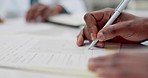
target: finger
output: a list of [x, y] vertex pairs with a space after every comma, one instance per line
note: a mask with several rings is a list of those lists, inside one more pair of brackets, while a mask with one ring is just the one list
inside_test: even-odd
[[90, 65], [91, 69], [95, 70], [94, 69], [96, 70], [98, 68], [106, 68], [110, 67], [121, 68], [126, 69], [128, 67], [132, 70], [141, 70], [138, 68], [136, 68], [140, 65], [144, 65], [143, 62], [144, 64], [143, 60], [138, 60], [141, 58], [143, 57], [141, 57], [137, 59], [138, 58], [134, 56], [129, 53], [116, 53], [118, 54], [111, 55], [104, 57], [100, 57], [91, 59], [89, 63], [90, 63], [89, 67]]
[[47, 7], [44, 12], [43, 15], [43, 19], [46, 20], [50, 17], [48, 16], [52, 16], [50, 15], [52, 11], [51, 11], [50, 7]]
[[97, 23], [96, 19], [91, 13], [87, 13], [84, 17], [84, 19], [86, 23], [88, 30], [90, 37], [91, 35], [91, 40], [92, 40], [96, 39], [98, 30], [97, 27]]
[[[92, 14], [92, 15], [95, 19], [97, 23], [96, 24], [98, 24], [98, 29], [100, 30], [100, 29], [102, 29], [103, 26], [104, 26], [107, 21], [109, 20], [110, 17], [112, 16], [112, 14], [114, 13], [114, 9], [111, 8], [106, 8], [98, 11], [91, 12], [90, 14]], [[95, 24], [95, 23], [94, 23]]]
[[102, 65], [98, 63], [105, 61], [106, 57], [98, 57], [96, 58], [90, 58], [89, 61], [88, 66], [89, 70], [94, 71], [98, 68], [102, 66]]
[[43, 17], [45, 10], [46, 12], [47, 6], [42, 5], [40, 6], [39, 6], [34, 15], [34, 17], [36, 20], [39, 16], [40, 18], [39, 22], [44, 21]]
[[[102, 68], [100, 69], [99, 69], [95, 72], [97, 73], [99, 77], [106, 78], [130, 78], [130, 74], [132, 73], [128, 72], [131, 70], [126, 70], [115, 68]], [[133, 78], [135, 78], [134, 76]]]
[[122, 54], [118, 53], [116, 53], [116, 54], [105, 56], [94, 58], [90, 58], [88, 66], [90, 70], [94, 71], [98, 68], [112, 67], [114, 67], [120, 64], [121, 63], [119, 63], [122, 58], [123, 58]]
[[26, 20], [29, 22], [34, 21], [34, 16], [36, 12], [36, 11], [40, 5], [39, 3], [34, 3], [30, 9], [27, 13]]
[[96, 34], [106, 23], [112, 15], [114, 11], [114, 9], [106, 8], [108, 9], [104, 9], [102, 10], [96, 11], [89, 13], [87, 13], [84, 17], [86, 23], [89, 29], [89, 33], [91, 37], [91, 41], [92, 40], [96, 39]]
[[108, 8], [104, 9], [99, 11], [93, 12], [93, 15], [97, 18], [95, 19], [99, 22], [97, 22], [99, 26], [99, 30], [103, 28], [103, 27], [111, 17], [113, 15], [114, 11], [114, 9]]
[[97, 37], [99, 40], [100, 41], [104, 41], [112, 39], [118, 36], [120, 36], [124, 38], [127, 38], [133, 35], [135, 32], [131, 26], [130, 27], [131, 22], [130, 24], [131, 21], [125, 21], [127, 22], [116, 23], [118, 24], [111, 25], [102, 29], [102, 31], [101, 29], [99, 33], [98, 31]]
[[0, 21], [0, 23], [3, 23], [4, 22], [1, 18]]
[[88, 40], [91, 44], [92, 41], [90, 35], [88, 31], [89, 31], [89, 29], [86, 25], [83, 29], [83, 36], [84, 40]]
[[91, 71], [95, 71], [96, 69], [105, 67], [107, 65], [105, 63], [107, 62], [107, 58], [109, 57], [106, 56], [100, 56], [102, 57], [90, 58], [89, 60], [88, 67]]
[[120, 68], [114, 68], [110, 67], [112, 68], [103, 68], [97, 69], [97, 71], [96, 72], [99, 77], [106, 78], [140, 78], [141, 77], [146, 78], [147, 77], [147, 73], [144, 72], [146, 71], [136, 70], [136, 71], [129, 68], [128, 67], [124, 69]]
[[77, 44], [78, 46], [82, 46], [84, 43], [84, 28], [77, 37]]

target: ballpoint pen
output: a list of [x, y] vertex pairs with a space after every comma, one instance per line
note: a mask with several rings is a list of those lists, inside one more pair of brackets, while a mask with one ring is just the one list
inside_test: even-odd
[[[115, 10], [115, 12], [109, 20], [105, 25], [103, 28], [104, 28], [112, 24], [118, 17], [121, 13], [127, 6], [130, 1], [131, 0], [122, 0], [118, 6]], [[93, 45], [94, 47], [95, 45], [99, 40], [100, 39], [95, 39], [90, 45], [88, 49], [92, 49]]]

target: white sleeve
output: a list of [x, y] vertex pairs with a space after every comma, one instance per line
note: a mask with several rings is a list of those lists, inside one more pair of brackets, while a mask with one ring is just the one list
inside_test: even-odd
[[58, 3], [59, 1], [59, 5], [60, 5], [69, 13], [82, 13], [86, 12], [86, 8], [84, 3], [83, 0], [59, 0]]

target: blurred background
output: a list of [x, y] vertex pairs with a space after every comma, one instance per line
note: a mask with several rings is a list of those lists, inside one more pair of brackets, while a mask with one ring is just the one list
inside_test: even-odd
[[[30, 7], [28, 6], [30, 5], [26, 4], [26, 0], [0, 0], [0, 16], [1, 18], [12, 17], [16, 17], [25, 15], [25, 14], [29, 8]], [[117, 7], [117, 6], [121, 0], [83, 0], [84, 4], [85, 2], [85, 6], [87, 10], [87, 11], [91, 11], [98, 10], [104, 8], [110, 7], [113, 8]], [[131, 1], [127, 8], [129, 10], [148, 10], [148, 6], [147, 3], [148, 5], [148, 0], [131, 0]], [[26, 5], [27, 7], [18, 7], [22, 5]], [[16, 4], [18, 3], [14, 1], [22, 2], [20, 3], [22, 4]], [[23, 10], [21, 9], [23, 8]]]
[[[108, 7], [116, 8], [119, 3], [121, 0], [84, 0], [86, 4], [88, 11], [96, 10]], [[131, 1], [127, 8], [129, 10], [148, 10], [148, 6], [147, 3], [148, 5], [148, 0], [131, 0]]]

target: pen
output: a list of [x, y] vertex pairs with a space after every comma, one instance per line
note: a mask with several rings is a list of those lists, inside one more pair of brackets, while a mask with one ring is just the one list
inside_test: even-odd
[[[130, 1], [131, 0], [122, 0], [118, 6], [115, 10], [115, 12], [109, 20], [105, 25], [103, 28], [104, 28], [112, 24], [117, 18], [121, 13], [127, 6]], [[95, 44], [100, 40], [96, 39], [90, 44], [90, 45], [88, 49], [92, 49], [93, 46], [95, 46]]]

